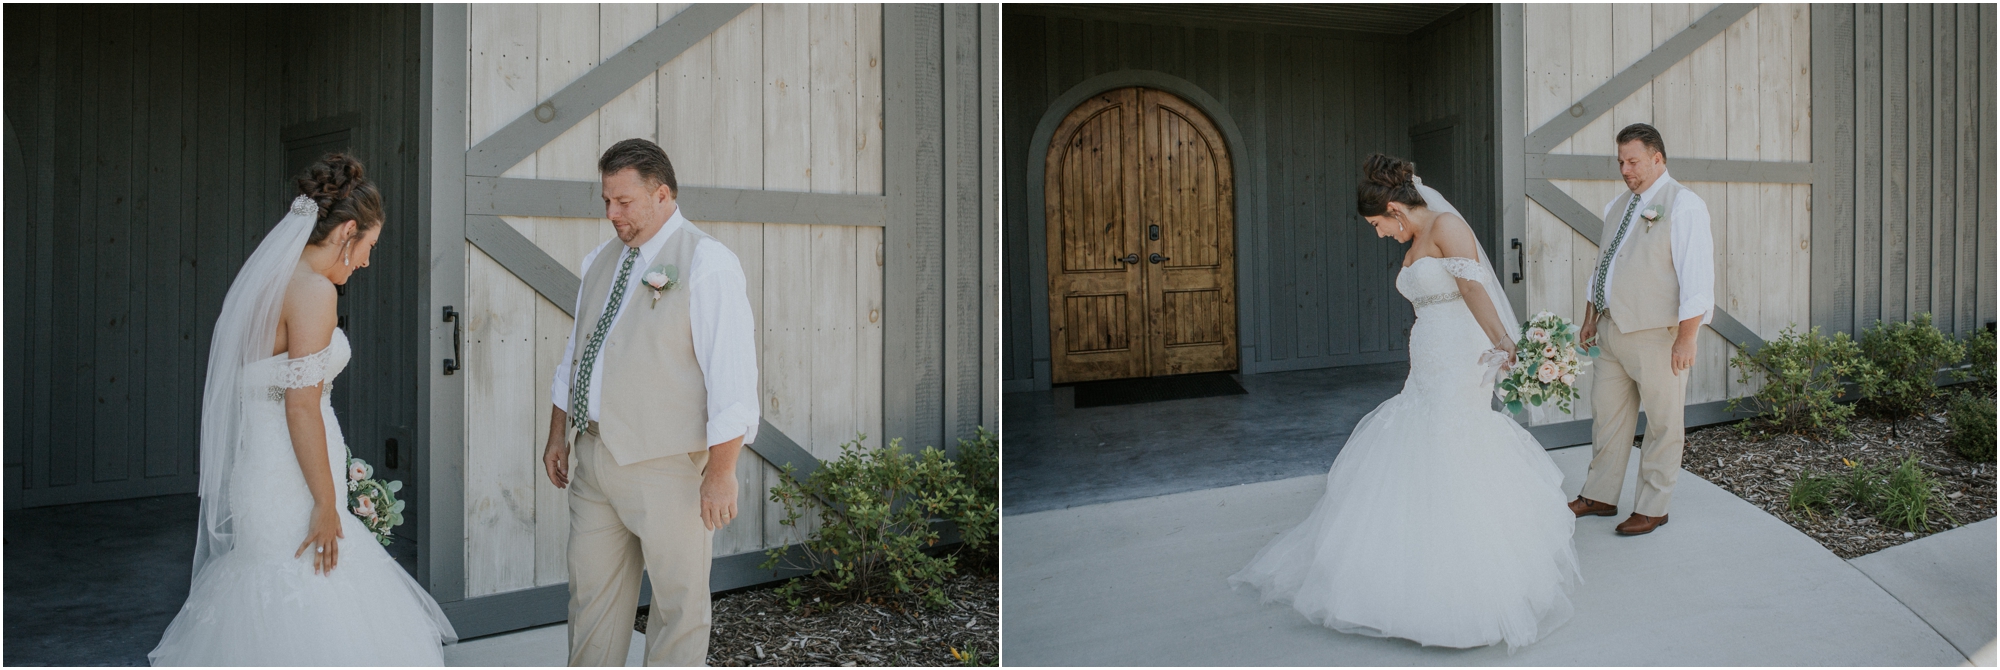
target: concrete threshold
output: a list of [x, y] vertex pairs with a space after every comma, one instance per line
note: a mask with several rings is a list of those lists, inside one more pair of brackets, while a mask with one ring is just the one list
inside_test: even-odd
[[[1261, 604], [1253, 591], [1232, 591], [1224, 580], [1274, 536], [1302, 520], [1323, 491], [1325, 477], [1311, 476], [1003, 517], [1003, 596], [1006, 632], [1003, 660], [1007, 665], [1677, 665], [1960, 665], [1968, 656], [1870, 577], [1781, 521], [1706, 481], [1684, 471], [1676, 486], [1672, 523], [1649, 535], [1623, 538], [1611, 531], [1622, 516], [1580, 518], [1575, 538], [1586, 582], [1573, 594], [1576, 616], [1549, 636], [1510, 655], [1503, 646], [1466, 650], [1421, 647], [1408, 641], [1341, 634], [1312, 624], [1287, 606]], [[1580, 489], [1589, 458], [1588, 446], [1549, 452], [1566, 474], [1565, 489], [1572, 495]], [[1620, 512], [1631, 510], [1634, 473], [1628, 473]]]

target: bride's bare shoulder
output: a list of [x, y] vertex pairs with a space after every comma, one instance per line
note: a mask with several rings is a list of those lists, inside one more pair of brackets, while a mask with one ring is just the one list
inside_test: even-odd
[[286, 330], [296, 334], [323, 330], [330, 334], [337, 321], [337, 290], [333, 283], [325, 276], [313, 271], [302, 262], [290, 278], [282, 309], [282, 317], [286, 324]]

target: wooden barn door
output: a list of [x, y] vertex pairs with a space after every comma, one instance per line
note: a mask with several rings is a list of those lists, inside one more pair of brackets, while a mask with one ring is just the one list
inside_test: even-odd
[[1058, 126], [1047, 160], [1045, 182], [1053, 382], [1058, 383], [1229, 370], [1238, 367], [1235, 317], [1233, 193], [1229, 157], [1219, 134], [1205, 115], [1184, 100], [1163, 91], [1133, 87], [1102, 93], [1081, 104]]

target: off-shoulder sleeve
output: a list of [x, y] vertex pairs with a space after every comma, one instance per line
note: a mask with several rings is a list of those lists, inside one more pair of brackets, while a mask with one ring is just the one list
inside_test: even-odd
[[1462, 279], [1478, 282], [1482, 282], [1489, 276], [1480, 262], [1473, 259], [1458, 257], [1445, 257], [1440, 260], [1449, 275]]
[[288, 359], [280, 364], [274, 385], [284, 388], [301, 388], [318, 385], [324, 380], [332, 347], [328, 347], [305, 357]]

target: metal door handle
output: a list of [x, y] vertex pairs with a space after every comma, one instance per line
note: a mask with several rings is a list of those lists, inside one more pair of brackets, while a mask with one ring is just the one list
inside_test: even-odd
[[1162, 255], [1158, 252], [1154, 252], [1149, 256], [1149, 261], [1154, 264], [1158, 264], [1171, 259]]
[[443, 321], [454, 323], [454, 358], [443, 360], [443, 374], [450, 375], [463, 368], [463, 343], [462, 320], [452, 306], [444, 306], [443, 311]]
[[1131, 253], [1121, 258], [1114, 256], [1114, 262], [1130, 264], [1137, 264], [1140, 260], [1139, 255], [1135, 253]]
[[1525, 268], [1525, 254], [1522, 243], [1519, 238], [1511, 238], [1511, 248], [1517, 251], [1517, 259], [1516, 270], [1512, 274], [1512, 283], [1520, 283], [1524, 280], [1522, 272]]

